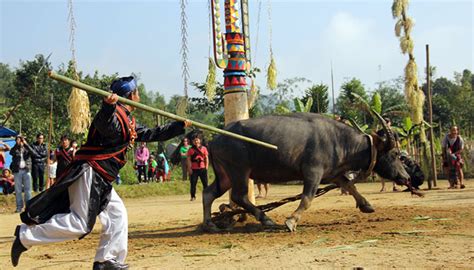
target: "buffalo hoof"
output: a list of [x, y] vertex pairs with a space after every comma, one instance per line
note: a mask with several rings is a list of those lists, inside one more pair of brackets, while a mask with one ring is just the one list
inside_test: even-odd
[[287, 228], [290, 232], [294, 232], [296, 231], [297, 223], [295, 219], [293, 218], [288, 218], [285, 222], [285, 226], [286, 224]]
[[359, 208], [361, 212], [366, 213], [371, 213], [375, 212], [375, 211], [370, 204], [362, 204], [364, 205], [359, 205], [358, 208]]
[[270, 217], [265, 216], [264, 216], [261, 221], [260, 221], [263, 226], [272, 227], [277, 225], [269, 218]]
[[216, 233], [221, 231], [213, 222], [209, 221], [204, 223], [201, 226], [202, 231], [209, 233]]

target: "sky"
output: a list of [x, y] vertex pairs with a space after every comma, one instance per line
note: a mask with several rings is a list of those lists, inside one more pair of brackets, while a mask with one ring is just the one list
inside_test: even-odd
[[[391, 14], [391, 0], [375, 0], [355, 1], [345, 0], [267, 1], [249, 0], [252, 63], [263, 71], [257, 76], [257, 84], [262, 87], [262, 93], [267, 94], [265, 74], [270, 60], [269, 50], [271, 45], [278, 72], [277, 81], [295, 77], [304, 77], [315, 83], [331, 84], [331, 62], [333, 67], [336, 97], [343, 82], [353, 77], [360, 79], [369, 91], [374, 89], [378, 82], [397, 78], [402, 75], [408, 57], [401, 54], [398, 41], [394, 34], [395, 21]], [[96, 69], [102, 74], [118, 73], [124, 76], [135, 73], [140, 75], [140, 82], [145, 84], [147, 90], [160, 92], [168, 99], [174, 94], [183, 95], [180, 20], [180, 1], [145, 0], [127, 1], [103, 0], [74, 0], [73, 4], [76, 23], [75, 45], [78, 70], [92, 74]], [[452, 79], [454, 74], [467, 68], [473, 71], [474, 30], [473, 21], [474, 5], [472, 0], [411, 0], [408, 13], [415, 21], [412, 35], [415, 45], [415, 57], [417, 61], [420, 80], [424, 80], [424, 68], [426, 64], [425, 43], [430, 45], [430, 63], [437, 68], [435, 76]], [[40, 0], [36, 1], [10, 0], [0, 0], [0, 61], [14, 68], [19, 67], [20, 61], [32, 60], [36, 54], [52, 55], [50, 60], [55, 68], [71, 59], [67, 0]], [[196, 1], [188, 0], [187, 11], [190, 82], [204, 82], [207, 74], [210, 51], [208, 1]], [[200, 93], [190, 86], [188, 95], [196, 97]], [[222, 72], [218, 70], [218, 79], [222, 81]]]

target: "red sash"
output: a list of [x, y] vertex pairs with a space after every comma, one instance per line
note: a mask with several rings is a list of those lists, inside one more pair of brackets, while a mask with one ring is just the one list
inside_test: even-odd
[[134, 117], [130, 122], [124, 108], [117, 104], [115, 114], [121, 126], [121, 133], [123, 140], [119, 145], [107, 148], [102, 146], [90, 145], [96, 133], [96, 128], [92, 126], [89, 132], [88, 142], [80, 148], [75, 157], [76, 160], [84, 160], [101, 175], [101, 176], [110, 181], [114, 181], [117, 175], [112, 175], [108, 172], [106, 167], [97, 162], [112, 159], [123, 167], [126, 162], [124, 155], [129, 145], [134, 143], [134, 141], [137, 137], [135, 129], [135, 121]]

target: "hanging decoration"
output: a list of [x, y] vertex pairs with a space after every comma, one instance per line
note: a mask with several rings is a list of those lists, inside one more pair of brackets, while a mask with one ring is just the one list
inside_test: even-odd
[[[71, 122], [70, 128], [73, 133], [77, 134], [86, 132], [91, 122], [89, 106], [89, 100], [88, 96], [86, 92], [77, 88], [73, 87], [70, 95], [68, 101], [68, 112]], [[71, 60], [72, 64], [72, 75], [75, 80], [79, 81], [79, 77], [77, 73], [77, 67], [75, 45], [75, 34], [76, 24], [73, 11], [73, 4], [72, 0], [68, 0], [68, 5], [69, 13], [68, 18], [70, 29], [70, 47], [72, 58]]]
[[212, 57], [209, 57], [208, 70], [208, 74], [206, 78], [205, 91], [206, 89], [206, 95], [209, 101], [214, 99], [216, 92], [216, 66]]
[[274, 58], [272, 46], [272, 28], [271, 7], [271, 0], [268, 0], [268, 4], [267, 8], [268, 14], [268, 21], [269, 37], [270, 59], [270, 63], [267, 70], [267, 87], [271, 90], [275, 90], [277, 86], [277, 71], [276, 64]]
[[[414, 43], [411, 34], [414, 23], [413, 19], [407, 15], [409, 0], [393, 0], [392, 11], [393, 18], [397, 20], [395, 27], [395, 35], [399, 38], [401, 51], [409, 56], [409, 60], [405, 68], [405, 94], [411, 110], [412, 118], [415, 124], [421, 124], [423, 121], [423, 107], [425, 99], [425, 96], [418, 84], [418, 79], [417, 66], [415, 60], [413, 51], [414, 49]], [[426, 142], [426, 136], [423, 130], [420, 138], [422, 142]]]
[[208, 0], [208, 37], [209, 41], [208, 54], [208, 74], [206, 78], [205, 87], [205, 92], [208, 100], [210, 101], [214, 99], [216, 92], [216, 65], [212, 57], [211, 56], [211, 49], [212, 37], [211, 39], [212, 33], [211, 34], [212, 28], [212, 18], [211, 4], [210, 0]]
[[187, 111], [188, 103], [188, 92], [189, 72], [189, 68], [187, 60], [188, 60], [188, 52], [189, 52], [187, 44], [187, 19], [186, 12], [187, 0], [181, 0], [180, 4], [181, 10], [181, 35], [182, 41], [181, 45], [182, 67], [182, 71], [184, 96], [180, 98], [177, 103], [177, 114], [181, 116], [185, 116]]

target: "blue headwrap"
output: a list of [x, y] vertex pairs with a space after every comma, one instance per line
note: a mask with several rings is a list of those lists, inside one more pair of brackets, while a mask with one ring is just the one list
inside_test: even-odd
[[128, 77], [124, 77], [117, 79], [113, 81], [110, 88], [112, 92], [120, 96], [124, 97], [128, 97], [130, 93], [136, 89], [137, 88], [137, 84], [134, 78], [135, 77], [130, 76]]

